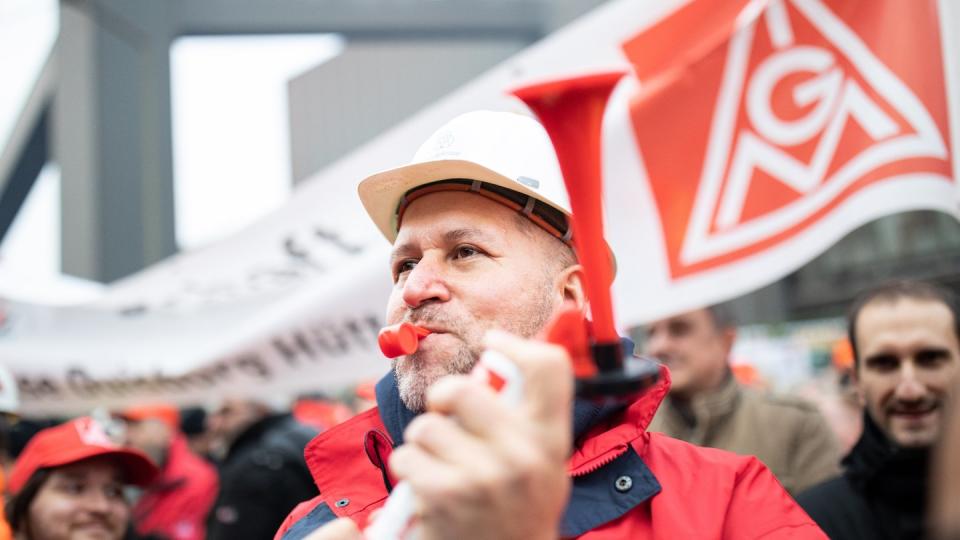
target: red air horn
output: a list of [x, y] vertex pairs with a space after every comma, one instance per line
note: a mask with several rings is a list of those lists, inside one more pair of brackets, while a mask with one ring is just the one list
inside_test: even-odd
[[565, 345], [573, 358], [579, 396], [592, 398], [634, 395], [657, 380], [659, 367], [653, 361], [636, 359], [626, 362], [632, 355], [632, 351], [624, 351], [615, 327], [610, 291], [614, 275], [612, 258], [603, 235], [601, 151], [602, 120], [608, 97], [625, 72], [609, 72], [546, 82], [517, 89], [511, 92], [523, 101], [536, 114], [548, 133], [556, 152], [572, 208], [573, 241], [579, 260], [583, 267], [584, 282], [593, 322], [588, 323], [568, 309], [558, 315], [546, 329], [546, 339]]
[[388, 358], [394, 358], [414, 353], [417, 349], [419, 345], [419, 341], [431, 333], [430, 330], [408, 323], [399, 323], [382, 328], [378, 335], [378, 344], [383, 354]]

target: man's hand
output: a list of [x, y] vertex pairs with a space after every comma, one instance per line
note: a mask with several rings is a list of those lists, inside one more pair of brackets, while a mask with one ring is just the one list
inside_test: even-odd
[[362, 535], [356, 524], [350, 518], [339, 518], [329, 523], [318, 529], [305, 538], [305, 540], [362, 540]]
[[405, 433], [405, 444], [392, 453], [389, 467], [398, 478], [409, 482], [418, 500], [419, 522], [423, 539], [554, 539], [558, 537], [559, 521], [570, 491], [570, 483], [566, 473], [566, 461], [570, 451], [573, 377], [569, 359], [563, 348], [536, 341], [523, 339], [501, 332], [490, 332], [484, 341], [488, 348], [504, 354], [518, 365], [524, 377], [524, 401], [518, 406], [507, 406], [492, 389], [467, 376], [451, 376], [441, 379], [427, 391], [427, 411], [412, 422]]

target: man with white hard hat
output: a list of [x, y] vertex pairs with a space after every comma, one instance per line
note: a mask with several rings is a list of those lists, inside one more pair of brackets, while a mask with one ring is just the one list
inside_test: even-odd
[[[416, 520], [423, 538], [634, 538], [783, 537], [793, 534], [815, 539], [823, 536], [758, 460], [698, 447], [644, 431], [670, 384], [665, 370], [659, 382], [630, 405], [600, 404], [573, 398], [573, 374], [565, 350], [532, 339], [565, 302], [586, 311], [582, 272], [571, 244], [569, 204], [549, 137], [536, 120], [517, 114], [481, 111], [460, 115], [433, 134], [419, 149], [410, 165], [373, 175], [359, 185], [360, 197], [369, 216], [392, 245], [391, 264], [394, 286], [386, 310], [387, 323], [409, 322], [430, 330], [415, 353], [397, 358], [376, 389], [378, 406], [322, 434], [309, 444], [304, 455], [322, 495], [297, 507], [274, 538], [278, 540], [357, 538], [399, 480], [408, 482], [416, 498]], [[491, 389], [467, 376], [484, 349], [496, 350], [515, 362], [524, 376], [524, 401], [508, 408]]]

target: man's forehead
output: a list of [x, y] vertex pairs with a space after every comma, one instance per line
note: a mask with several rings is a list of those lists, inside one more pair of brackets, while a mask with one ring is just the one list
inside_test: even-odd
[[692, 323], [704, 320], [709, 317], [709, 311], [705, 308], [696, 309], [675, 314], [665, 318], [653, 321], [647, 324], [647, 328], [671, 324], [677, 324]]
[[953, 322], [953, 315], [948, 307], [942, 302], [931, 299], [919, 299], [903, 297], [891, 300], [879, 299], [870, 302], [863, 307], [858, 318], [858, 323], [866, 322], [889, 326], [908, 326], [924, 322], [931, 324], [950, 326]]
[[476, 236], [485, 235], [493, 239], [507, 234], [508, 228], [517, 217], [515, 213], [509, 209], [475, 194], [455, 192], [443, 192], [428, 195], [414, 201], [409, 207], [399, 228], [395, 245], [426, 234], [447, 237], [456, 235], [465, 236], [469, 234]]
[[413, 252], [418, 252], [431, 245], [447, 246], [465, 242], [473, 242], [494, 243], [500, 240], [501, 236], [490, 231], [471, 226], [445, 228], [433, 231], [424, 231], [420, 234], [412, 233], [405, 235], [398, 235], [391, 253], [394, 258]]
[[957, 347], [957, 337], [954, 331], [953, 315], [946, 305], [936, 300], [905, 298], [889, 301], [873, 301], [864, 306], [858, 317], [856, 331], [859, 346], [867, 346], [872, 340], [878, 346], [895, 345], [901, 340], [905, 346], [907, 341], [937, 341]]

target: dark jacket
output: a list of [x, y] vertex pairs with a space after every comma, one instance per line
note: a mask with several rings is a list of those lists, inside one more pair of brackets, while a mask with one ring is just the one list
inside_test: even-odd
[[[692, 445], [644, 430], [669, 387], [669, 374], [663, 369], [660, 381], [628, 407], [600, 406], [578, 399], [574, 408], [575, 449], [567, 464], [572, 481], [572, 494], [561, 523], [561, 536], [594, 540], [623, 539], [762, 538], [770, 540], [785, 538], [820, 539], [823, 535], [758, 459]], [[277, 533], [274, 540], [304, 540], [318, 527], [336, 517], [348, 517], [364, 528], [372, 511], [381, 508], [394, 482], [385, 465], [394, 445], [402, 444], [403, 429], [416, 416], [401, 403], [392, 373], [377, 385], [378, 406], [319, 435], [308, 447], [305, 456], [322, 494], [296, 508]]]
[[798, 496], [797, 501], [831, 538], [836, 540], [855, 539], [874, 540], [893, 539], [902, 540], [923, 538], [927, 488], [929, 449], [903, 449], [890, 442], [869, 415], [864, 416], [864, 433], [852, 450], [842, 461], [844, 471], [842, 475], [813, 487]]
[[271, 538], [288, 513], [302, 501], [316, 496], [318, 492], [303, 458], [304, 447], [318, 433], [315, 429], [300, 423], [288, 414], [268, 417], [251, 426], [232, 444], [220, 470], [220, 491], [208, 524], [208, 540], [263, 540]]

